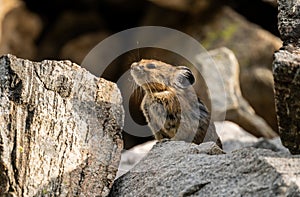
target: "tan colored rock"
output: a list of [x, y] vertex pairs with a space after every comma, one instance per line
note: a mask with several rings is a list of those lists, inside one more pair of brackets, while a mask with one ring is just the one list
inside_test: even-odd
[[[250, 104], [254, 103], [256, 104], [252, 106], [256, 113], [260, 115], [271, 126], [274, 131], [278, 130], [277, 118], [275, 108], [275, 100], [269, 97], [274, 94], [274, 81], [272, 72], [270, 69], [261, 67], [252, 67], [254, 68], [245, 69], [239, 78], [243, 79], [243, 83], [241, 83], [241, 89], [243, 89], [243, 95], [247, 100]], [[251, 84], [252, 86], [248, 85]]]
[[280, 48], [282, 43], [280, 39], [256, 25], [248, 21], [229, 7], [223, 6], [220, 10], [213, 15], [205, 24], [201, 25], [196, 21], [192, 22], [186, 29], [186, 32], [196, 38], [208, 50], [220, 47], [226, 47], [234, 52], [241, 66], [241, 73], [246, 68], [256, 66], [264, 67], [271, 69], [273, 57], [273, 53]]
[[51, 61], [33, 62], [17, 58], [11, 55], [7, 55], [0, 58], [0, 162], [0, 195], [29, 196], [104, 196], [108, 195], [116, 174], [120, 159], [122, 147], [121, 131], [123, 126], [124, 117], [121, 96], [116, 84], [94, 76], [84, 69], [69, 61]]
[[3, 19], [5, 18], [6, 14], [12, 10], [16, 7], [17, 7], [22, 3], [18, 0], [0, 0], [0, 40], [1, 42], [2, 34], [2, 27]]
[[[257, 109], [262, 105], [271, 110], [257, 111], [257, 114], [264, 118], [271, 125], [273, 129], [277, 129], [276, 120], [276, 116], [274, 108], [274, 93], [269, 91], [273, 89], [273, 85], [269, 83], [269, 75], [261, 76], [260, 80], [258, 81], [254, 79], [250, 80], [249, 77], [255, 78], [255, 75], [244, 78], [253, 67], [265, 68], [271, 71], [273, 57], [273, 53], [281, 47], [281, 42], [279, 38], [264, 30], [258, 26], [248, 21], [243, 17], [228, 7], [224, 6], [208, 18], [206, 22], [201, 24], [196, 20], [189, 24], [185, 31], [186, 32], [198, 40], [208, 50], [222, 47], [226, 47], [233, 51], [237, 58], [240, 65], [241, 74], [240, 77], [241, 89], [242, 93], [253, 108]], [[260, 98], [259, 100], [254, 99], [256, 90], [259, 89], [259, 92], [263, 92], [268, 93], [268, 95]]]
[[11, 3], [15, 2], [15, 4], [11, 5], [9, 10], [2, 16], [0, 16], [0, 32], [3, 34], [0, 38], [0, 54], [5, 54], [10, 53], [18, 56], [23, 58], [36, 59], [36, 54], [37, 50], [36, 47], [35, 42], [38, 36], [41, 31], [42, 25], [40, 18], [36, 15], [30, 12], [26, 9], [25, 5], [18, 2], [14, 0]]
[[[200, 69], [201, 74], [205, 80], [209, 91], [212, 104], [212, 118], [216, 121], [224, 120], [223, 117], [226, 119], [236, 123], [253, 135], [257, 137], [261, 137], [272, 138], [278, 136], [263, 119], [257, 115], [251, 106], [244, 98], [241, 93], [239, 78], [239, 64], [233, 52], [226, 48], [219, 48], [221, 49], [210, 50], [207, 55], [204, 53], [197, 56], [198, 65]], [[218, 74], [213, 68], [217, 68]], [[212, 57], [214, 61], [210, 61]]]

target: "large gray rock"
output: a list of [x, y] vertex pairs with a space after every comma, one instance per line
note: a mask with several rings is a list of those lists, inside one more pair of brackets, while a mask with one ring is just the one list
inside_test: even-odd
[[157, 143], [145, 158], [144, 158], [131, 170], [116, 180], [111, 191], [110, 196], [179, 196], [297, 196], [300, 192], [299, 171], [300, 160], [300, 156], [292, 156], [286, 153], [278, 152], [272, 152], [271, 150], [251, 148], [246, 148], [226, 154], [222, 154], [213, 143], [205, 143], [198, 145], [177, 141], [166, 141], [161, 143]]
[[278, 0], [278, 7], [279, 11], [278, 16], [278, 21], [279, 29], [283, 42], [283, 46], [279, 51], [274, 54], [273, 71], [275, 86], [275, 97], [279, 126], [279, 131], [283, 144], [294, 154], [300, 154], [300, 54], [300, 28], [300, 9], [299, 11], [300, 1], [290, 1]]
[[[251, 147], [268, 149], [272, 150], [276, 152], [282, 152], [289, 153], [289, 150], [283, 146], [281, 141], [279, 137], [271, 139], [263, 138], [258, 138], [254, 136], [247, 132], [235, 123], [228, 121], [215, 122], [216, 130], [222, 142], [222, 149], [227, 153], [231, 152], [247, 147]], [[119, 167], [118, 172], [116, 178], [117, 178], [124, 174], [134, 167], [142, 158], [146, 156], [153, 146], [158, 141], [154, 140], [150, 140], [150, 141], [143, 143], [133, 147], [128, 150], [123, 150]]]
[[0, 196], [6, 195], [25, 196], [40, 196], [44, 195], [51, 196], [106, 196], [109, 192], [116, 174], [120, 158], [122, 147], [121, 131], [123, 124], [123, 115], [122, 98], [116, 84], [94, 76], [84, 69], [69, 61], [53, 61], [33, 62], [17, 58], [11, 55], [7, 55], [0, 58], [0, 181]]

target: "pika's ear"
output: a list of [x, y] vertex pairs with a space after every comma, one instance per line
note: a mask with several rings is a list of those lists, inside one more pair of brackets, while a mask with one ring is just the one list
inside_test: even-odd
[[175, 82], [176, 86], [177, 86], [181, 88], [186, 88], [190, 86], [195, 83], [195, 78], [190, 69], [184, 66], [178, 66], [177, 69], [175, 78]]

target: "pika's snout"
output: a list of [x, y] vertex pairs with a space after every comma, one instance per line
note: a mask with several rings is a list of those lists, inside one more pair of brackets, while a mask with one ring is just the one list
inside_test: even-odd
[[132, 70], [136, 70], [139, 71], [137, 70], [142, 70], [144, 66], [142, 65], [144, 64], [140, 64], [137, 62], [135, 62], [131, 64], [131, 68]]
[[136, 67], [139, 65], [137, 62], [135, 62], [131, 64], [131, 69], [135, 68]]

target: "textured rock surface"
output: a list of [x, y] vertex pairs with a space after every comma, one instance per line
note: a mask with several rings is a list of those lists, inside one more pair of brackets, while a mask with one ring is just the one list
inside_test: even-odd
[[279, 131], [283, 144], [294, 154], [300, 154], [300, 47], [300, 7], [300, 1], [290, 1], [278, 0], [279, 7], [278, 20], [279, 29], [283, 43], [283, 47], [274, 55], [273, 70], [275, 85], [275, 99], [279, 124]]
[[[241, 93], [239, 79], [239, 65], [236, 58], [232, 51], [226, 48], [221, 48], [209, 51], [209, 55], [205, 54], [200, 54], [197, 58], [199, 66], [201, 70], [200, 72], [205, 80], [209, 89], [212, 105], [214, 107], [212, 113], [214, 120], [221, 120], [220, 117], [222, 117], [226, 114], [226, 119], [236, 123], [242, 127], [250, 133], [257, 137], [263, 137], [272, 138], [278, 136], [263, 119], [257, 115], [253, 109], [249, 104], [243, 97]], [[212, 67], [217, 67], [220, 73], [211, 73]], [[214, 61], [215, 65], [211, 65], [212, 61], [210, 59], [211, 57]], [[226, 97], [222, 96], [225, 90]], [[223, 98], [227, 101], [224, 103]], [[222, 77], [223, 81], [219, 79]]]
[[115, 84], [94, 76], [70, 61], [44, 61], [39, 63], [17, 58], [11, 54], [0, 58], [0, 181], [0, 194], [5, 195], [9, 193], [16, 196], [86, 196], [107, 195], [115, 177], [120, 158], [122, 146], [121, 131], [123, 124], [123, 108], [121, 104], [122, 100], [119, 90]]
[[219, 154], [211, 147], [212, 143], [205, 143], [197, 145], [176, 141], [172, 142], [169, 141], [156, 144], [146, 157], [141, 160], [132, 170], [116, 180], [111, 191], [110, 196], [211, 196], [297, 196], [300, 191], [299, 172], [300, 156], [291, 156], [285, 153], [274, 152], [264, 149], [246, 148], [226, 154]]
[[[216, 130], [222, 142], [223, 150], [228, 153], [234, 151], [247, 147], [251, 147], [268, 149], [272, 150], [276, 152], [282, 152], [289, 153], [289, 150], [283, 146], [279, 137], [271, 139], [262, 138], [258, 138], [250, 134], [236, 124], [232, 122], [228, 121], [224, 121], [220, 122], [215, 122]], [[124, 150], [121, 156], [121, 160], [116, 178], [117, 178], [124, 174], [136, 165], [142, 158], [146, 156], [153, 146], [158, 141], [152, 140], [145, 143], [136, 146], [128, 150]]]

